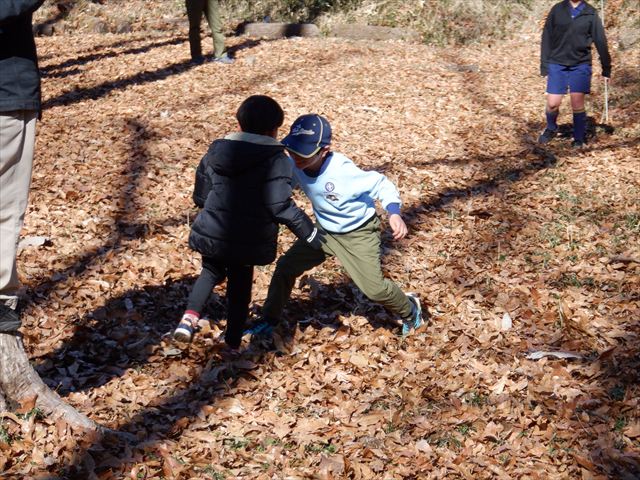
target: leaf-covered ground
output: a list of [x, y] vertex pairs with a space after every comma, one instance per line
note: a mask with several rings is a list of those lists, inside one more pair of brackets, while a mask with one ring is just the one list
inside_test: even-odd
[[[38, 131], [36, 161], [24, 237], [48, 237], [46, 245], [24, 247], [18, 261], [26, 288], [25, 345], [41, 376], [72, 405], [101, 424], [130, 436], [102, 440], [80, 435], [24, 406], [22, 416], [5, 415], [0, 428], [0, 463], [3, 478], [423, 479], [436, 478], [637, 478], [640, 471], [639, 355], [640, 289], [640, 102], [639, 51], [613, 51], [615, 62], [609, 120], [613, 134], [598, 126], [587, 150], [574, 152], [565, 138], [542, 150], [533, 143], [542, 127], [544, 85], [537, 73], [538, 36], [522, 36], [504, 43], [455, 49], [393, 43], [354, 42], [337, 39], [228, 40], [238, 60], [232, 65], [190, 65], [184, 31], [114, 35], [68, 35], [39, 39], [45, 109]], [[335, 147], [364, 168], [383, 171], [400, 188], [411, 236], [397, 244], [384, 234], [385, 271], [406, 290], [417, 292], [432, 313], [429, 326], [402, 343], [393, 317], [361, 296], [333, 260], [316, 269], [296, 288], [287, 313], [291, 336], [280, 354], [249, 344], [240, 359], [223, 357], [217, 336], [224, 327], [224, 286], [217, 288], [209, 306], [211, 323], [190, 347], [181, 350], [165, 338], [180, 317], [200, 262], [187, 245], [189, 225], [196, 213], [191, 201], [194, 169], [211, 141], [235, 129], [234, 111], [246, 96], [259, 93], [275, 97], [286, 111], [286, 126], [301, 113], [321, 112], [333, 123]], [[258, 314], [274, 266], [256, 269], [253, 314]], [[603, 96], [601, 78], [596, 76], [588, 111], [599, 124]], [[539, 351], [572, 353], [580, 358], [526, 357]], [[281, 251], [293, 241], [291, 233], [282, 231]], [[571, 121], [567, 103], [560, 122]], [[295, 199], [310, 211], [304, 196]]]

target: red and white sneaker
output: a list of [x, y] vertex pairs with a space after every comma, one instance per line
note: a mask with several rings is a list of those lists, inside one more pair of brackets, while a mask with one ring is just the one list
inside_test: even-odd
[[173, 337], [175, 341], [187, 343], [191, 341], [195, 333], [198, 329], [198, 325], [199, 317], [193, 313], [185, 312], [174, 332]]

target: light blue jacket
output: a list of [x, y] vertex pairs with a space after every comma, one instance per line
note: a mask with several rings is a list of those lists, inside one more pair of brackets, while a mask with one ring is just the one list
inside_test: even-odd
[[309, 175], [294, 166], [293, 171], [294, 182], [301, 187], [311, 202], [316, 219], [323, 228], [329, 232], [336, 233], [345, 233], [353, 231], [371, 219], [375, 212], [375, 200], [379, 200], [384, 208], [394, 213], [398, 210], [401, 202], [398, 191], [394, 184], [381, 173], [374, 171], [363, 171], [344, 155], [339, 153], [330, 153], [321, 168], [319, 175], [315, 177]]

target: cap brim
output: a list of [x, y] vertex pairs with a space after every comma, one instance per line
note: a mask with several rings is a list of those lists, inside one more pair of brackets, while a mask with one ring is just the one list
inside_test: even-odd
[[293, 142], [287, 135], [281, 142], [285, 147], [289, 151], [303, 158], [309, 158], [315, 155], [322, 147], [317, 147], [314, 145], [302, 145], [298, 144], [295, 140]]

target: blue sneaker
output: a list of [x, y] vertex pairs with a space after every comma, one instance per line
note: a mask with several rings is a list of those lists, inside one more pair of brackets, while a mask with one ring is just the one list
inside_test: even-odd
[[243, 336], [247, 335], [256, 336], [264, 336], [266, 337], [272, 335], [273, 331], [273, 326], [268, 322], [264, 320], [260, 320], [252, 326], [244, 330]]
[[410, 334], [412, 330], [414, 331], [421, 327], [425, 323], [422, 314], [422, 310], [420, 301], [416, 294], [412, 293], [407, 293], [407, 297], [412, 304], [413, 308], [411, 316], [403, 320], [402, 331], [402, 338], [406, 338]]
[[218, 57], [214, 57], [212, 60], [213, 62], [225, 64], [230, 64], [234, 63], [234, 59], [230, 57], [226, 52], [222, 56]]

